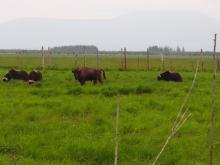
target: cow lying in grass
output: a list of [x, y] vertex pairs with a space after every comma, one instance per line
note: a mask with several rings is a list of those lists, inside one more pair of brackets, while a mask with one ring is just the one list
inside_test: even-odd
[[28, 77], [29, 77], [27, 72], [23, 70], [20, 70], [12, 69], [7, 72], [9, 73], [6, 73], [4, 77], [1, 79], [4, 81], [10, 81], [11, 79], [15, 79], [19, 80], [28, 81]]
[[180, 74], [175, 72], [167, 71], [166, 71], [162, 73], [157, 77], [157, 80], [174, 81], [177, 82], [182, 82], [182, 78]]
[[42, 78], [42, 73], [41, 72], [37, 70], [34, 70], [29, 73], [29, 78], [28, 83], [31, 84], [35, 83], [36, 82], [41, 80]]
[[104, 80], [106, 79], [105, 72], [103, 69], [95, 68], [81, 67], [83, 68], [77, 68], [72, 70], [72, 73], [74, 73], [75, 80], [78, 80], [82, 86], [83, 85], [84, 85], [86, 81], [93, 81], [94, 85], [95, 84], [98, 82], [103, 83], [103, 78]]
[[33, 84], [34, 82], [39, 81], [42, 79], [42, 75], [40, 71], [36, 70], [31, 71], [29, 74], [26, 71], [22, 70], [12, 69], [8, 71], [2, 79], [2, 80], [6, 82], [11, 80], [13, 79], [18, 80], [22, 80], [29, 83], [29, 84]]

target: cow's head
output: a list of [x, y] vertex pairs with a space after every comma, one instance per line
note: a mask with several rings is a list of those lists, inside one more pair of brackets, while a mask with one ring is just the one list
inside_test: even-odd
[[7, 81], [8, 81], [10, 80], [6, 77], [3, 77], [2, 80], [6, 82]]
[[162, 80], [161, 73], [157, 78], [157, 80]]
[[4, 81], [8, 81], [12, 79], [15, 75], [16, 74], [16, 70], [12, 69], [7, 73], [6, 73], [4, 77], [1, 79]]
[[168, 71], [166, 71], [162, 73], [157, 77], [157, 80], [167, 80], [170, 74], [170, 72]]
[[28, 80], [28, 84], [34, 84], [36, 82], [33, 80]]
[[80, 68], [76, 68], [72, 70], [73, 75], [74, 73], [75, 80], [78, 80], [80, 73]]

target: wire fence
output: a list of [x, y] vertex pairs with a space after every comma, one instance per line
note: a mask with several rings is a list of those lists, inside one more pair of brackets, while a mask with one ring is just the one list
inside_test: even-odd
[[[196, 67], [196, 62], [198, 58], [201, 58], [201, 55], [194, 56], [176, 55], [163, 55], [158, 56], [158, 55], [145, 54], [141, 55], [137, 54], [131, 54], [127, 55], [125, 60], [125, 54], [92, 54], [59, 54], [61, 55], [50, 53], [45, 53], [44, 55], [35, 53], [31, 54], [26, 54], [0, 54], [0, 68], [8, 68], [6, 69], [12, 68], [27, 69], [32, 68], [50, 70], [68, 70], [72, 68], [79, 67], [99, 67], [108, 70], [132, 70], [161, 71], [165, 70], [178, 71], [195, 71]], [[212, 57], [204, 54], [202, 57], [202, 63], [199, 71], [212, 71]], [[217, 68], [220, 70], [220, 67]]]

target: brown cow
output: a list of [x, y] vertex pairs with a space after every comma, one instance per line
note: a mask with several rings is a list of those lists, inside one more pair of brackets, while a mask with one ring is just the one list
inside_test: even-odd
[[161, 80], [170, 81], [182, 82], [182, 78], [180, 74], [175, 72], [167, 71], [166, 71], [162, 73], [157, 77], [157, 80]]
[[19, 80], [28, 81], [28, 73], [26, 71], [22, 70], [10, 69], [12, 70], [9, 70], [7, 74], [1, 79], [4, 81], [10, 81], [11, 79], [15, 79]]
[[29, 78], [28, 82], [29, 84], [33, 84], [34, 82], [39, 81], [42, 79], [42, 73], [38, 70], [34, 70], [29, 73]]
[[94, 84], [96, 84], [98, 80], [101, 83], [103, 83], [103, 78], [104, 80], [106, 79], [105, 72], [103, 69], [95, 68], [81, 67], [83, 68], [77, 68], [72, 70], [72, 74], [73, 72], [74, 74], [75, 79], [79, 81], [81, 85], [84, 85], [85, 83], [85, 81], [93, 81]]

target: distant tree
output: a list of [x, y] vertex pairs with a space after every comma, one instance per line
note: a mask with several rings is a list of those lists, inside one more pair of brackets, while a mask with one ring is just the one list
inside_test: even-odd
[[168, 53], [173, 52], [173, 49], [168, 46], [165, 46], [163, 49], [164, 54], [165, 53]]
[[176, 51], [177, 53], [181, 53], [181, 48], [178, 46], [177, 45]]
[[148, 49], [150, 52], [162, 52], [163, 50], [164, 49], [156, 45], [153, 46], [149, 46]]
[[173, 52], [174, 50], [168, 46], [162, 47], [160, 47], [156, 45], [152, 46], [150, 46], [148, 47], [148, 51], [152, 52], [150, 53], [159, 54], [163, 53], [167, 54]]
[[183, 45], [182, 49], [182, 53], [185, 53], [185, 49]]
[[51, 50], [56, 53], [69, 53], [73, 54], [84, 53], [84, 52], [89, 53], [96, 53], [98, 49], [96, 46], [90, 45], [92, 46], [80, 45], [77, 45], [73, 46], [61, 46], [52, 48]]

